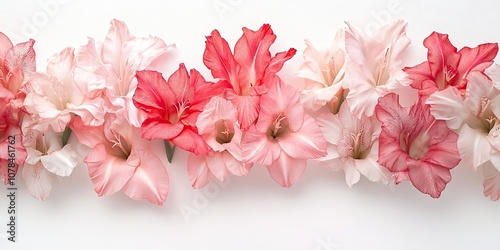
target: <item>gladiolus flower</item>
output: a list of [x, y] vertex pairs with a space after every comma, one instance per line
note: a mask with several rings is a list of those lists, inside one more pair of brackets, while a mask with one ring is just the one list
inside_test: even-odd
[[326, 155], [326, 142], [319, 127], [311, 116], [305, 114], [303, 108], [300, 103], [299, 95], [293, 87], [286, 85], [277, 78], [275, 79], [279, 82], [270, 86], [269, 91], [260, 98], [260, 111], [259, 118], [256, 124], [251, 126], [249, 130], [243, 135], [242, 144], [244, 162], [255, 163], [261, 164], [266, 166], [272, 178], [279, 184], [284, 187], [289, 187], [299, 180], [305, 169], [307, 163], [306, 160], [321, 157]]
[[[20, 125], [20, 121], [23, 109], [22, 105], [25, 97], [24, 92], [20, 90], [26, 85], [26, 79], [31, 74], [36, 71], [35, 52], [33, 48], [35, 40], [30, 40], [26, 42], [14, 45], [6, 35], [0, 32], [0, 177], [6, 185], [9, 181], [9, 169], [14, 171], [10, 173], [11, 179], [17, 172], [18, 166], [23, 164], [27, 156], [26, 151], [22, 143], [22, 138]], [[15, 154], [15, 157], [10, 157], [9, 154]], [[13, 165], [15, 167], [8, 167]]]
[[163, 146], [160, 141], [148, 141], [140, 137], [140, 128], [133, 126], [126, 121], [124, 117], [117, 117], [113, 114], [107, 114], [104, 125], [98, 126], [85, 126], [78, 116], [70, 126], [80, 142], [91, 149], [84, 161], [88, 167], [90, 177], [93, 183], [96, 193], [100, 196], [113, 194], [120, 190], [130, 197], [137, 200], [147, 200], [158, 205], [162, 205], [168, 195], [168, 175], [165, 167], [161, 160], [154, 152]]
[[344, 170], [346, 183], [350, 187], [359, 181], [361, 174], [373, 182], [381, 182], [385, 184], [389, 184], [391, 174], [388, 170], [377, 163], [378, 153], [378, 137], [380, 133], [380, 125], [374, 117], [367, 117], [363, 115], [360, 119], [351, 113], [348, 102], [344, 102], [341, 106], [339, 111], [335, 116], [331, 113], [323, 113], [318, 118], [318, 123], [329, 145], [327, 150], [328, 155], [317, 160], [333, 170]]
[[346, 52], [342, 49], [344, 44], [344, 31], [340, 29], [337, 33], [333, 42], [328, 48], [320, 48], [306, 39], [306, 48], [303, 53], [304, 61], [297, 75], [305, 79], [305, 86], [302, 87], [301, 97], [301, 101], [305, 108], [312, 111], [316, 111], [325, 105], [328, 104], [332, 113], [336, 114], [338, 111], [342, 102], [344, 87], [344, 81], [347, 58]]
[[206, 155], [210, 150], [207, 144], [199, 134], [195, 124], [198, 116], [202, 111], [206, 103], [208, 103], [211, 97], [222, 94], [224, 87], [220, 84], [214, 84], [206, 81], [197, 70], [192, 69], [189, 74], [184, 64], [180, 64], [179, 69], [172, 74], [166, 82], [161, 73], [153, 71], [141, 71], [137, 72], [138, 86], [133, 98], [134, 104], [148, 116], [142, 124], [142, 133], [143, 137], [149, 140], [156, 139], [164, 139], [183, 149], [194, 153], [198, 155]]
[[382, 130], [379, 139], [379, 163], [395, 174], [396, 183], [408, 178], [418, 190], [434, 198], [438, 198], [451, 178], [450, 170], [460, 163], [460, 158], [457, 146], [458, 135], [449, 129], [444, 121], [435, 120], [430, 113], [428, 106], [423, 106], [420, 101], [410, 108], [404, 108], [399, 105], [399, 97], [395, 94], [391, 93], [379, 99], [375, 112], [377, 119], [381, 122]]
[[274, 82], [273, 78], [277, 77], [276, 73], [282, 69], [284, 63], [295, 55], [296, 50], [292, 48], [285, 52], [279, 52], [272, 58], [269, 49], [274, 42], [276, 37], [269, 24], [264, 24], [259, 30], [253, 31], [243, 27], [243, 34], [234, 47], [234, 56], [232, 53], [227, 41], [221, 37], [219, 32], [215, 30], [207, 37], [206, 44], [206, 48], [203, 57], [204, 64], [210, 69], [213, 77], [232, 86], [225, 92], [225, 98], [232, 102], [236, 107], [238, 111], [238, 121], [240, 121], [242, 129], [247, 130], [251, 125], [255, 123], [259, 113], [259, 99], [262, 94], [267, 92], [270, 84]]
[[377, 30], [369, 37], [360, 33], [348, 24], [348, 28], [346, 32], [346, 49], [350, 59], [347, 68], [349, 75], [349, 92], [346, 98], [349, 101], [351, 110], [359, 119], [364, 113], [368, 118], [372, 116], [379, 97], [403, 88], [410, 84], [407, 74], [403, 70], [402, 61], [403, 53], [410, 43], [409, 39], [406, 35], [405, 29], [406, 23], [400, 20], [392, 24], [384, 26]]
[[449, 40], [448, 35], [434, 32], [424, 40], [424, 45], [428, 50], [428, 61], [422, 63], [413, 67], [408, 67], [404, 69], [409, 75], [409, 77], [412, 81], [411, 86], [418, 90], [424, 101], [432, 94], [438, 91], [446, 89], [448, 87], [452, 87], [457, 89], [461, 95], [464, 95], [467, 87], [467, 77], [472, 72], [479, 72], [483, 75], [485, 70], [493, 63], [493, 60], [498, 52], [498, 45], [495, 43], [490, 43], [482, 44], [474, 48], [465, 47], [457, 52], [457, 48], [453, 46]]
[[237, 111], [233, 104], [221, 97], [215, 96], [205, 106], [202, 113], [198, 117], [196, 124], [200, 134], [212, 151], [206, 155], [198, 155], [190, 154], [188, 160], [188, 175], [194, 188], [200, 188], [206, 185], [210, 176], [212, 176], [223, 182], [231, 173], [237, 176], [242, 176], [247, 174], [253, 164], [247, 164], [242, 162], [242, 154], [241, 145], [242, 133], [237, 118]]

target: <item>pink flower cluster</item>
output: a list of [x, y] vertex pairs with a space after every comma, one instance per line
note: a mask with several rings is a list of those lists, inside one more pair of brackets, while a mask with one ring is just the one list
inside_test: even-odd
[[297, 81], [284, 82], [280, 76], [283, 65], [297, 53], [294, 48], [273, 54], [269, 51], [277, 37], [267, 23], [257, 30], [243, 29], [243, 33], [232, 48], [216, 29], [206, 39], [203, 61], [214, 79], [209, 81], [195, 69], [188, 70], [183, 63], [168, 77], [164, 77], [164, 65], [175, 45], [168, 45], [158, 37], [134, 37], [122, 21], [113, 20], [107, 36], [101, 43], [90, 37], [87, 44], [76, 49], [66, 48], [49, 59], [45, 72], [36, 72], [33, 40], [15, 45], [0, 32], [0, 175], [6, 185], [20, 166], [29, 191], [34, 197], [43, 200], [49, 197], [55, 177], [68, 177], [79, 162], [85, 163], [96, 193], [100, 196], [122, 192], [135, 200], [146, 200], [158, 205], [163, 204], [169, 191], [167, 167], [172, 160], [176, 147], [188, 151], [187, 174], [193, 188], [202, 188], [212, 180], [225, 181], [230, 175], [245, 176], [255, 164], [266, 166], [271, 177], [281, 186], [289, 187], [299, 180], [309, 159], [335, 170], [344, 170], [347, 185], [352, 186], [364, 175], [369, 181], [385, 183], [409, 181], [421, 192], [437, 199], [451, 180], [451, 170], [461, 162], [472, 169], [482, 169], [484, 176], [484, 194], [494, 200], [500, 200], [500, 65], [492, 65], [499, 48], [496, 43], [482, 44], [474, 48], [465, 47], [459, 50], [450, 43], [447, 35], [434, 32], [423, 41], [428, 51], [427, 61], [413, 67], [403, 67], [403, 56], [410, 43], [405, 31], [406, 23], [399, 21], [381, 28], [370, 35], [364, 34], [347, 23], [347, 27], [338, 31], [332, 44], [324, 49], [307, 40], [303, 55], [304, 61], [297, 74]]

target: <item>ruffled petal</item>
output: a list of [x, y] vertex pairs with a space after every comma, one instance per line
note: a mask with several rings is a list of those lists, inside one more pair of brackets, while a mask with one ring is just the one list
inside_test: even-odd
[[41, 157], [40, 159], [44, 167], [50, 172], [56, 175], [64, 177], [71, 175], [72, 171], [76, 167], [77, 163], [77, 156], [71, 144], [66, 144], [62, 149]]
[[464, 106], [464, 102], [463, 98], [456, 88], [448, 88], [442, 91], [439, 91], [433, 94], [427, 99], [426, 104], [430, 105], [431, 114], [438, 120], [442, 120], [446, 121], [447, 126], [451, 129], [459, 129], [467, 118], [468, 114]]

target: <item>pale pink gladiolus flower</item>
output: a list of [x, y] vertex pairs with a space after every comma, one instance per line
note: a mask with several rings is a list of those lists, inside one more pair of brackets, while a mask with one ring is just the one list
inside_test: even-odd
[[328, 149], [328, 155], [317, 160], [331, 169], [336, 171], [343, 170], [345, 174], [345, 179], [348, 186], [351, 187], [359, 181], [361, 174], [373, 182], [381, 182], [388, 185], [392, 174], [388, 170], [377, 163], [378, 153], [378, 137], [380, 133], [380, 125], [375, 117], [367, 117], [363, 114], [360, 119], [350, 112], [348, 102], [344, 102], [341, 106], [339, 111], [336, 115], [326, 112], [320, 115], [317, 120], [319, 126], [329, 144]]
[[117, 113], [121, 116], [125, 116], [128, 122], [134, 126], [140, 127], [143, 119], [140, 113], [131, 100], [137, 86], [136, 71], [148, 69], [155, 69], [151, 66], [156, 59], [162, 59], [161, 56], [167, 52], [175, 49], [175, 45], [171, 45], [167, 46], [163, 40], [157, 37], [137, 38], [130, 33], [125, 23], [117, 20], [112, 20], [109, 32], [104, 42], [95, 44], [97, 43], [90, 37], [88, 44], [79, 49], [76, 56], [75, 81], [80, 88], [89, 99], [101, 98], [105, 100], [109, 112]]
[[391, 24], [386, 25], [377, 30], [370, 36], [365, 35], [359, 32], [349, 24], [346, 33], [346, 50], [349, 57], [349, 61], [347, 65], [347, 70], [349, 74], [349, 92], [346, 98], [349, 101], [351, 110], [356, 116], [361, 117], [361, 115], [372, 116], [379, 97], [386, 95], [388, 93], [399, 91], [410, 84], [408, 76], [403, 70], [402, 60], [403, 58], [403, 53], [410, 43], [409, 39], [406, 35], [405, 28], [406, 24], [403, 20], [399, 20]]
[[316, 111], [328, 104], [332, 113], [337, 113], [340, 107], [342, 101], [344, 89], [344, 78], [346, 74], [347, 56], [344, 50], [344, 30], [339, 30], [336, 35], [332, 44], [326, 48], [322, 48], [314, 44], [308, 40], [305, 40], [306, 48], [303, 53], [304, 62], [296, 76], [306, 79], [303, 87], [299, 87], [302, 89], [301, 96], [301, 101], [304, 107], [311, 111]]
[[23, 123], [23, 143], [26, 148], [28, 155], [22, 170], [22, 174], [30, 194], [34, 197], [40, 200], [44, 200], [49, 197], [52, 189], [52, 182], [56, 176], [65, 177], [69, 176], [77, 164], [77, 154], [71, 144], [63, 145], [62, 138], [62, 133], [57, 133], [48, 127], [44, 133], [30, 128], [31, 121], [29, 117], [25, 117]]
[[479, 72], [471, 72], [468, 77], [468, 84], [463, 97], [457, 88], [450, 88], [434, 93], [427, 99], [427, 103], [431, 106], [431, 112], [437, 119], [446, 121], [448, 127], [457, 131], [459, 135], [458, 144], [458, 148], [463, 161], [465, 165], [471, 168], [476, 169], [485, 163], [491, 160], [494, 166], [500, 170], [500, 90], [496, 89], [491, 80]]
[[30, 81], [27, 85], [26, 90], [27, 94], [24, 102], [24, 106], [29, 114], [33, 118], [32, 128], [42, 131], [48, 130], [49, 128], [56, 132], [63, 132], [74, 115], [78, 115], [88, 125], [101, 125], [104, 121], [104, 102], [100, 99], [87, 100], [84, 94], [73, 81], [73, 74], [76, 64], [74, 52], [74, 48], [66, 48], [59, 53], [53, 56], [48, 62], [46, 73], [35, 73], [30, 75]]

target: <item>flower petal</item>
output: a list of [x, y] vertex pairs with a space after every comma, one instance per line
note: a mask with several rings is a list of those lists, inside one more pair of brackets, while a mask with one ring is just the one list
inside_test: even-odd
[[22, 172], [23, 178], [28, 189], [31, 195], [37, 199], [42, 200], [42, 201], [48, 198], [51, 192], [52, 188], [52, 183], [55, 176], [44, 168], [41, 162], [36, 163], [38, 164], [33, 165], [29, 164], [24, 164]]
[[123, 187], [132, 176], [137, 166], [135, 161], [139, 160], [137, 155], [130, 155], [128, 160], [107, 154], [106, 148], [103, 144], [99, 144], [94, 147], [91, 150], [84, 160], [88, 167], [90, 177], [93, 183], [96, 193], [100, 196], [113, 194], [123, 188]]
[[311, 116], [305, 115], [304, 118], [304, 122], [301, 129], [296, 132], [292, 132], [282, 137], [276, 138], [278, 139], [278, 143], [283, 151], [293, 158], [310, 159], [321, 157], [326, 155], [326, 147], [327, 147], [325, 139], [319, 127]]
[[472, 129], [466, 124], [464, 125], [459, 133], [459, 136], [457, 144], [462, 160], [468, 168], [469, 167], [475, 169], [484, 163], [490, 160], [491, 146], [487, 138], [484, 134], [479, 131]]
[[364, 176], [369, 180], [373, 182], [381, 182], [386, 185], [390, 183], [389, 182], [391, 177], [391, 173], [385, 168], [379, 165], [377, 161], [378, 153], [378, 144], [376, 141], [372, 146], [369, 155], [364, 159], [354, 159], [354, 163], [357, 170]]
[[273, 162], [279, 157], [281, 150], [278, 143], [270, 141], [265, 133], [261, 133], [256, 130], [255, 126], [252, 126], [244, 135], [242, 139], [242, 148], [243, 162], [248, 163], [257, 163], [265, 165], [269, 165]]
[[439, 198], [442, 192], [445, 188], [447, 183], [451, 180], [450, 170], [444, 167], [437, 165], [432, 164], [425, 162], [414, 160], [410, 158], [408, 164], [408, 174], [410, 179], [412, 183], [417, 189], [423, 193], [428, 194], [434, 198]]
[[205, 155], [201, 155], [189, 154], [187, 164], [187, 169], [188, 177], [190, 181], [193, 188], [197, 189], [205, 187], [209, 183], [208, 167]]
[[198, 155], [204, 155], [210, 153], [210, 148], [203, 139], [197, 132], [190, 128], [184, 126], [184, 129], [176, 136], [170, 140], [177, 146], [187, 151], [192, 152]]
[[229, 174], [226, 168], [223, 156], [223, 152], [214, 152], [213, 156], [209, 155], [206, 156], [206, 161], [209, 169], [213, 176], [215, 177], [222, 182], [225, 181]]
[[133, 199], [138, 200], [146, 200], [160, 206], [165, 202], [169, 188], [168, 174], [162, 162], [156, 155], [149, 151], [141, 151], [137, 153], [140, 158], [140, 164], [135, 169], [134, 173], [123, 187], [123, 192]]
[[426, 104], [430, 105], [431, 114], [438, 120], [444, 120], [450, 129], [459, 129], [465, 120], [469, 116], [464, 106], [464, 101], [462, 96], [456, 88], [447, 88], [444, 90], [433, 93], [426, 101]]
[[344, 166], [345, 179], [346, 183], [349, 187], [351, 187], [358, 182], [359, 182], [360, 178], [360, 173], [356, 167], [354, 159], [350, 158], [349, 158], [344, 162], [343, 166]]
[[289, 156], [285, 153], [281, 152], [280, 156], [271, 164], [267, 167], [268, 171], [273, 179], [279, 184], [284, 187], [289, 187], [299, 180], [305, 170], [307, 164], [306, 161], [307, 160], [295, 159]]
[[50, 172], [56, 175], [64, 177], [71, 175], [72, 171], [76, 167], [77, 163], [77, 156], [71, 144], [66, 144], [62, 149], [43, 156], [42, 155], [40, 159], [44, 167]]
[[486, 164], [483, 168], [483, 175], [484, 179], [483, 184], [484, 190], [484, 194], [486, 197], [490, 197], [491, 200], [496, 201], [500, 199], [500, 173], [498, 169], [496, 168], [490, 163], [491, 164]]
[[206, 45], [205, 50], [203, 56], [203, 61], [206, 67], [210, 69], [213, 77], [228, 81], [232, 84], [236, 91], [238, 91], [239, 85], [235, 84], [237, 75], [237, 67], [236, 62], [229, 46], [226, 40], [222, 38], [218, 30], [213, 30], [210, 36], [206, 37]]

